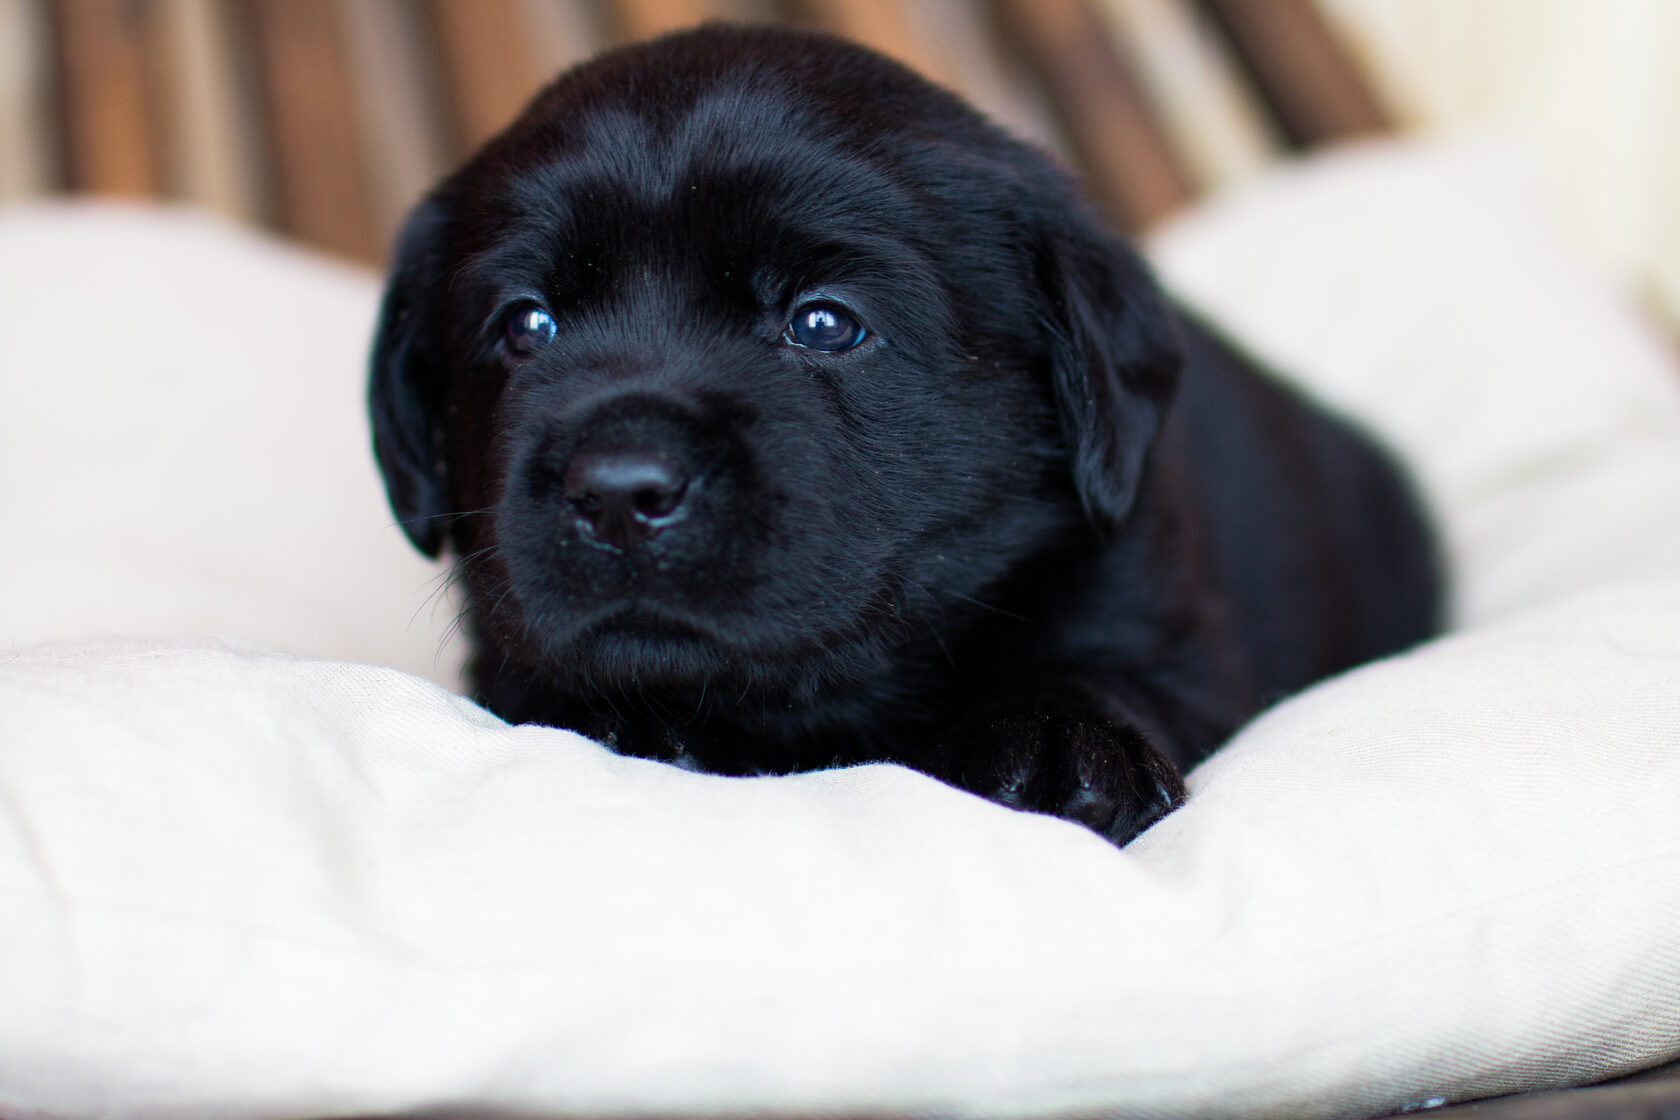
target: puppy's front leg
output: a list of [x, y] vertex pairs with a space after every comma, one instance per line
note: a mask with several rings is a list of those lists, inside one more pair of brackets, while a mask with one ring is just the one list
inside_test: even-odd
[[988, 708], [950, 732], [939, 743], [934, 773], [949, 783], [1014, 808], [1054, 815], [1082, 823], [1121, 846], [1181, 804], [1187, 793], [1178, 769], [1131, 723], [1117, 723], [1080, 705], [1052, 696], [1034, 696]]

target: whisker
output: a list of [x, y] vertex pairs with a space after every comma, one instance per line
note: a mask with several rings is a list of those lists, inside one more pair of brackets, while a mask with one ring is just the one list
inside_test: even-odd
[[466, 607], [462, 607], [441, 634], [438, 641], [434, 655], [434, 666], [441, 663], [444, 652], [454, 637], [462, 633], [469, 618], [469, 612]]
[[409, 627], [413, 626], [420, 615], [428, 606], [440, 601], [450, 591], [466, 582], [466, 569], [475, 561], [492, 550], [495, 546], [491, 545], [478, 549], [450, 565], [443, 571], [427, 579], [420, 587], [436, 584], [416, 608], [409, 621]]
[[1030, 620], [1024, 616], [993, 605], [959, 592], [949, 591], [948, 594], [955, 598], [996, 614], [1021, 622], [1029, 622]]
[[401, 528], [406, 530], [407, 525], [424, 525], [431, 522], [444, 521], [450, 521], [458, 518], [488, 513], [493, 510], [494, 506], [487, 506], [479, 509], [454, 511], [406, 519], [393, 519], [385, 523], [385, 528]]

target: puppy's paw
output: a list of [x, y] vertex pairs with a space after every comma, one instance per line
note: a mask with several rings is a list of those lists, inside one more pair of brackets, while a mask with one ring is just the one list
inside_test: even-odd
[[1181, 804], [1187, 792], [1176, 768], [1133, 727], [1114, 724], [1093, 713], [1056, 699], [1041, 698], [991, 709], [954, 732], [943, 745], [947, 781], [1010, 807], [1076, 820], [1121, 846]]

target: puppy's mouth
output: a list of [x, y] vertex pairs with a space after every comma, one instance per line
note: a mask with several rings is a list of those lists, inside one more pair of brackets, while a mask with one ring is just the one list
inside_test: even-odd
[[830, 658], [845, 640], [834, 634], [824, 642], [772, 647], [765, 642], [766, 628], [743, 618], [711, 620], [653, 602], [640, 600], [615, 605], [574, 621], [564, 634], [540, 627], [528, 630], [524, 661], [556, 683], [587, 692], [653, 693], [679, 697], [731, 692], [767, 700], [802, 702], [821, 691], [836, 689], [846, 677], [835, 672]]
[[565, 640], [565, 657], [556, 659], [596, 684], [640, 688], [683, 688], [728, 675], [736, 660], [719, 636], [703, 623], [650, 606], [639, 604], [606, 612], [585, 622]]

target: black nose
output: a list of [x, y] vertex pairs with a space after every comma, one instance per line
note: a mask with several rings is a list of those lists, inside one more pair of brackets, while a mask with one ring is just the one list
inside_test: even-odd
[[607, 546], [623, 551], [636, 547], [682, 516], [691, 480], [665, 455], [653, 452], [584, 449], [573, 456], [565, 471], [564, 488], [566, 499], [577, 512], [580, 531]]

